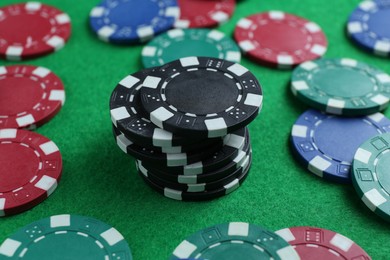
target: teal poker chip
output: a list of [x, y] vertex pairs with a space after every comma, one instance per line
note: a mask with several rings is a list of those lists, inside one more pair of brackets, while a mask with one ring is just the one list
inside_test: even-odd
[[241, 222], [230, 222], [213, 226], [200, 231], [192, 235], [180, 243], [176, 248], [170, 258], [171, 260], [186, 259], [229, 260], [244, 259], [248, 260], [269, 259], [280, 260], [278, 259], [295, 260], [300, 259], [295, 249], [291, 246], [286, 241], [276, 234], [261, 227], [252, 224]]
[[292, 77], [291, 88], [294, 95], [300, 100], [313, 108], [332, 114], [350, 116], [369, 115], [383, 110], [389, 105], [390, 91], [390, 77], [387, 73], [369, 65], [352, 59], [341, 58], [343, 59], [322, 59], [303, 63], [294, 70]]
[[239, 63], [241, 59], [241, 54], [238, 46], [232, 39], [220, 31], [207, 29], [173, 29], [156, 37], [145, 46], [142, 51], [142, 61], [145, 68], [160, 66], [172, 61], [189, 56], [198, 56], [219, 58], [233, 62]]
[[390, 221], [390, 143], [390, 133], [386, 133], [384, 134], [378, 135], [368, 140], [359, 147], [354, 157], [352, 175], [351, 173], [353, 185], [359, 196], [368, 208], [375, 213], [386, 220]]
[[50, 260], [54, 259], [59, 260], [78, 259], [89, 260], [105, 260], [109, 259], [132, 260], [132, 255], [128, 244], [118, 230], [96, 219], [82, 216], [64, 214], [49, 217], [32, 223], [22, 228], [5, 240], [0, 247], [0, 259], [29, 259]]

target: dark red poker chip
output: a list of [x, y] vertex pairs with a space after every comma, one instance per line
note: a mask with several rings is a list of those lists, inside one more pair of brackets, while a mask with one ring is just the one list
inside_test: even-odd
[[70, 19], [68, 15], [53, 7], [37, 2], [29, 2], [20, 4], [10, 5], [0, 8], [0, 57], [9, 60], [22, 60], [42, 56], [53, 52], [62, 48], [70, 37], [71, 31], [71, 26]]
[[342, 235], [329, 230], [313, 227], [293, 227], [280, 230], [275, 232], [295, 248], [295, 249], [302, 260], [307, 260], [311, 259], [322, 260], [351, 259], [368, 260], [372, 258], [358, 245], [350, 239]]
[[1, 129], [0, 132], [0, 196], [0, 216], [7, 216], [19, 213], [27, 210], [37, 205], [47, 198], [56, 188], [62, 172], [62, 158], [59, 150], [55, 143], [47, 138], [31, 131], [16, 129]]
[[211, 1], [205, 0], [177, 0], [180, 8], [180, 18], [176, 21], [174, 26], [177, 28], [208, 28], [215, 27], [229, 20], [233, 13], [236, 5], [236, 0], [215, 0]]
[[5, 66], [0, 68], [0, 128], [34, 128], [47, 122], [59, 112], [65, 101], [65, 93], [63, 84], [59, 77], [45, 67], [25, 66]]
[[290, 68], [303, 62], [319, 58], [325, 54], [328, 45], [326, 37], [321, 28], [315, 23], [300, 17], [279, 11], [270, 11], [253, 15], [239, 20], [235, 28], [234, 37], [243, 52], [249, 57], [257, 62], [271, 67], [284, 68]]

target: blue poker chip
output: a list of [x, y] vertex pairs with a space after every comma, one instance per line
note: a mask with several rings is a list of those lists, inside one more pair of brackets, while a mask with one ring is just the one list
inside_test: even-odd
[[100, 4], [93, 8], [90, 13], [90, 25], [92, 29], [102, 41], [123, 44], [129, 43], [144, 42], [150, 39], [155, 35], [166, 31], [170, 29], [181, 13], [176, 0], [103, 0]]
[[373, 136], [390, 131], [390, 120], [380, 113], [377, 113], [369, 116], [349, 118], [330, 115], [314, 110], [306, 110], [298, 119], [293, 126], [291, 135], [292, 147], [294, 153], [299, 161], [305, 165], [309, 171], [322, 178], [342, 183], [351, 183], [350, 171], [354, 155], [360, 145]]
[[390, 56], [390, 0], [366, 0], [361, 2], [357, 8], [353, 12], [349, 18], [347, 26], [347, 31], [352, 40], [361, 47], [380, 56]]

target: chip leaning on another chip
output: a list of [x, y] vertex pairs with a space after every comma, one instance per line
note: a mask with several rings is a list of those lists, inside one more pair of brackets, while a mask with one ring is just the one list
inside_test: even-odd
[[385, 220], [390, 221], [390, 142], [390, 133], [385, 133], [371, 138], [361, 145], [356, 152], [354, 156], [352, 174], [352, 181], [355, 189], [362, 200], [367, 207]]

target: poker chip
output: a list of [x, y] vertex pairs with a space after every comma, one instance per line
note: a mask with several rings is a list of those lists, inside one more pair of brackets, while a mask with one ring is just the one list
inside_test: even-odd
[[8, 216], [23, 212], [37, 205], [43, 201], [54, 192], [60, 179], [62, 170], [62, 158], [59, 150], [55, 143], [47, 138], [36, 133], [24, 130], [12, 129], [0, 129], [0, 156], [2, 164], [0, 171], [0, 216]]
[[20, 229], [15, 233], [6, 239], [0, 247], [0, 256], [13, 259], [113, 259], [119, 259], [132, 260], [132, 255], [129, 246], [120, 232], [113, 227], [94, 218], [75, 215], [63, 214], [65, 215], [57, 215], [36, 221]]
[[216, 260], [217, 259], [245, 259], [249, 260], [262, 259], [266, 259], [295, 260], [300, 259], [296, 251], [284, 240], [279, 236], [273, 232], [252, 224], [241, 222], [231, 222], [213, 226], [197, 232], [188, 237], [177, 246], [170, 258], [172, 260], [191, 258]]
[[390, 56], [390, 19], [389, 21], [390, 13], [390, 2], [387, 0], [366, 0], [361, 2], [357, 8], [353, 11], [348, 20], [347, 29], [348, 34], [354, 43], [366, 50], [380, 56], [384, 56], [386, 57]]
[[384, 219], [390, 222], [390, 178], [389, 174], [390, 164], [390, 134], [385, 132], [384, 134], [378, 135], [369, 139], [360, 146], [357, 150], [353, 160], [352, 181], [355, 189], [366, 206], [372, 211]]
[[164, 130], [156, 126], [148, 119], [141, 102], [141, 98], [140, 89], [151, 79], [153, 78], [148, 75], [153, 71], [149, 70], [143, 70], [127, 76], [118, 83], [111, 95], [110, 102], [110, 112], [112, 122], [117, 129], [127, 137], [135, 142], [151, 148], [152, 147], [168, 147], [188, 145], [198, 141], [200, 138], [187, 138]]
[[199, 201], [210, 200], [218, 198], [229, 194], [238, 189], [240, 185], [244, 182], [249, 172], [252, 160], [251, 156], [250, 156], [247, 168], [243, 169], [242, 173], [235, 179], [221, 188], [200, 192], [191, 192], [183, 191], [172, 189], [165, 187], [160, 184], [153, 181], [142, 173], [141, 171], [138, 171], [139, 174], [148, 185], [156, 191], [160, 193], [166, 197], [174, 200], [187, 201]]
[[306, 61], [316, 59], [324, 55], [327, 49], [327, 40], [325, 35], [320, 26], [313, 22], [297, 16], [279, 11], [271, 11], [269, 12], [255, 14], [239, 20], [234, 31], [234, 37], [241, 49], [247, 56], [255, 61], [268, 66], [283, 69], [287, 69]]
[[215, 27], [229, 20], [233, 13], [235, 8], [236, 2], [235, 0], [215, 0], [211, 1], [197, 0], [177, 0], [181, 11], [179, 19], [174, 23], [174, 28], [194, 28]]
[[213, 138], [223, 136], [233, 131], [244, 127], [254, 120], [261, 108], [263, 99], [261, 87], [255, 76], [247, 69], [239, 64], [215, 58], [197, 57], [187, 57], [169, 63], [157, 69], [146, 78], [141, 89], [141, 102], [151, 121], [160, 128], [190, 138]]
[[126, 136], [121, 132], [114, 126], [113, 127], [113, 135], [116, 141], [119, 135], [121, 139], [121, 143], [125, 143], [132, 144], [139, 147], [143, 147], [146, 149], [152, 150], [153, 152], [169, 154], [187, 153], [188, 152], [198, 151], [202, 149], [206, 149], [208, 147], [212, 145], [221, 146], [221, 141], [223, 141], [224, 140], [220, 138], [218, 139], [212, 139], [213, 141], [212, 142], [208, 142], [208, 140], [204, 142], [198, 142], [198, 143], [186, 146], [182, 146], [162, 147], [148, 147], [138, 143], [131, 139]]
[[116, 137], [116, 141], [119, 148], [124, 152], [134, 157], [139, 160], [144, 160], [152, 163], [158, 165], [170, 167], [177, 166], [182, 166], [194, 163], [199, 161], [210, 156], [215, 152], [221, 148], [223, 144], [222, 140], [215, 144], [210, 145], [203, 149], [197, 151], [193, 151], [181, 153], [161, 153], [154, 150], [136, 144], [127, 139], [123, 134], [119, 133], [115, 133]]
[[305, 62], [295, 69], [292, 76], [291, 88], [294, 95], [303, 102], [312, 107], [332, 114], [352, 116], [367, 115], [378, 112], [386, 108], [389, 104], [390, 92], [390, 76], [386, 73], [370, 65], [351, 59], [341, 58], [343, 59], [322, 59], [314, 61]]
[[227, 174], [219, 180], [211, 181], [206, 183], [186, 184], [178, 183], [170, 180], [166, 180], [160, 176], [160, 177], [152, 172], [143, 167], [141, 167], [138, 161], [138, 168], [139, 172], [143, 174], [145, 177], [149, 178], [152, 182], [160, 184], [166, 188], [188, 192], [203, 192], [211, 190], [215, 190], [221, 188], [225, 185], [231, 182], [242, 174], [243, 170], [246, 169], [249, 163], [249, 155], [247, 155], [240, 166], [231, 173]]
[[59, 112], [65, 101], [65, 93], [63, 84], [60, 78], [48, 69], [43, 67], [27, 66], [23, 65], [17, 66], [0, 66], [0, 128], [34, 128], [47, 122], [55, 116]]
[[[232, 162], [239, 162], [242, 158], [242, 153], [240, 154], [241, 150], [244, 151], [244, 155], [250, 148], [250, 140], [249, 131], [246, 127], [244, 135], [240, 130], [230, 134], [231, 138], [224, 138], [224, 144], [221, 149], [217, 150], [213, 155], [206, 158], [200, 161], [194, 163], [181, 166], [171, 167], [165, 167], [159, 166], [158, 168], [153, 164], [147, 161], [143, 161], [143, 164], [149, 169], [155, 172], [165, 172], [170, 173], [174, 175], [179, 175], [180, 179], [180, 175], [189, 176], [212, 172], [219, 170], [218, 172], [224, 168]], [[193, 180], [194, 177], [190, 177], [189, 181]], [[182, 182], [185, 183], [197, 183], [195, 182]], [[187, 178], [183, 178], [183, 181], [188, 179]]]
[[274, 232], [292, 245], [298, 254], [301, 260], [307, 260], [315, 258], [319, 260], [340, 259], [351, 259], [370, 260], [371, 258], [362, 248], [350, 239], [342, 235], [329, 230], [313, 227], [291, 227]]
[[241, 55], [240, 50], [234, 41], [228, 37], [223, 33], [216, 30], [202, 29], [173, 29], [155, 38], [144, 47], [142, 51], [142, 58], [143, 64], [146, 68], [164, 65], [166, 63], [182, 58], [190, 56], [198, 56], [211, 57], [223, 59], [233, 62], [239, 63], [241, 59]]
[[[248, 163], [248, 156], [251, 152], [250, 148], [248, 151], [240, 151], [234, 160], [226, 165], [216, 170], [199, 174], [189, 175], [179, 175], [172, 173], [168, 171], [161, 170], [154, 168], [150, 168], [140, 161], [137, 161], [137, 166], [140, 172], [148, 178], [148, 175], [157, 176], [169, 182], [179, 184], [178, 186], [184, 187], [191, 185], [196, 186], [201, 186], [202, 184], [215, 182], [220, 181], [226, 177], [234, 173], [239, 174], [239, 171], [243, 172], [242, 171]], [[183, 183], [185, 185], [179, 185]]]
[[53, 7], [37, 2], [28, 2], [5, 6], [0, 8], [0, 57], [4, 59], [16, 61], [39, 57], [59, 50], [63, 48], [71, 33], [71, 22], [68, 15]]
[[315, 110], [306, 110], [298, 119], [293, 126], [291, 136], [292, 148], [296, 156], [300, 161], [308, 170], [316, 175], [325, 179], [343, 183], [351, 183], [350, 172], [354, 156], [360, 145], [368, 139], [380, 133], [390, 132], [390, 120], [380, 113], [364, 117], [344, 118], [322, 113]]
[[96, 33], [99, 39], [106, 42], [124, 44], [140, 42], [144, 42], [151, 39], [153, 36], [168, 30], [172, 27], [177, 18], [179, 17], [180, 13], [176, 0], [102, 0], [99, 5], [93, 8], [90, 13], [90, 25], [94, 33]]

